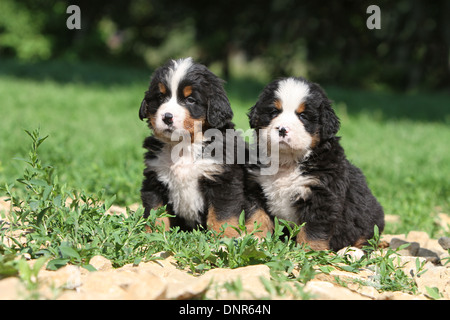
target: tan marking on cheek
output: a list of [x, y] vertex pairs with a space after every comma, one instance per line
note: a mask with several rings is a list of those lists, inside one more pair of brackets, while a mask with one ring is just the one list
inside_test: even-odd
[[[237, 217], [233, 217], [228, 219], [222, 220], [218, 219], [217, 215], [214, 208], [210, 207], [208, 211], [207, 222], [207, 224], [208, 228], [214, 230], [218, 232], [221, 232], [222, 227], [225, 223], [226, 224], [238, 227], [239, 223], [238, 219]], [[230, 238], [239, 236], [239, 233], [234, 229], [230, 227], [227, 227], [224, 232], [223, 235], [225, 237], [230, 237]]]
[[[186, 117], [183, 123], [184, 129], [188, 131], [191, 137], [191, 141], [196, 141], [199, 139], [201, 140], [203, 135], [205, 120], [203, 117], [198, 119], [195, 119], [190, 116], [189, 112], [186, 112]], [[194, 134], [196, 135], [194, 138]]]
[[160, 82], [159, 84], [158, 82], [158, 87], [160, 91], [160, 93], [164, 94], [164, 96], [167, 92], [167, 89], [164, 84]]
[[320, 134], [318, 133], [316, 133], [312, 135], [312, 139], [310, 147], [313, 148], [315, 148], [320, 142]]
[[297, 243], [302, 244], [307, 244], [312, 248], [310, 249], [318, 251], [321, 250], [329, 250], [329, 240], [321, 240], [323, 239], [318, 240], [314, 240], [308, 239], [305, 229], [305, 227], [303, 227], [297, 236]]
[[184, 97], [186, 98], [192, 94], [192, 86], [186, 86], [185, 88], [184, 86], [183, 93]]
[[150, 115], [149, 118], [152, 128], [155, 128], [156, 124], [156, 116], [154, 115]]

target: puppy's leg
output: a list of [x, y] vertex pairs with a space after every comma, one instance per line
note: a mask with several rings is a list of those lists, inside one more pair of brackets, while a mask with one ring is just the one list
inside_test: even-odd
[[235, 229], [230, 226], [239, 227], [239, 220], [237, 216], [226, 216], [222, 213], [223, 214], [218, 214], [217, 210], [214, 206], [210, 205], [208, 212], [207, 221], [206, 221], [208, 228], [216, 231], [220, 232], [224, 224], [230, 225], [225, 230], [223, 236], [228, 237], [238, 237], [239, 233]]
[[312, 196], [303, 202], [298, 204], [299, 221], [302, 223], [306, 223], [297, 236], [297, 242], [301, 244], [306, 243], [314, 250], [336, 250], [330, 243], [330, 239], [332, 238], [336, 225], [339, 221], [339, 217], [342, 210], [341, 202], [333, 192], [322, 186], [311, 186]]
[[[147, 218], [150, 214], [151, 209], [157, 209], [164, 205], [162, 194], [164, 191], [164, 186], [155, 178], [155, 174], [152, 172], [147, 172], [145, 175], [146, 177], [143, 182], [141, 193], [141, 198], [143, 205], [144, 209], [144, 218]], [[156, 218], [156, 225], [161, 225], [163, 222], [165, 226], [165, 231], [169, 230], [171, 225], [169, 217]], [[146, 230], [147, 232], [151, 232], [151, 230], [147, 225]]]
[[270, 216], [262, 209], [257, 209], [251, 213], [247, 218], [246, 216], [246, 221], [245, 225], [248, 232], [253, 232], [255, 227], [256, 222], [257, 232], [255, 232], [255, 237], [262, 238], [266, 236], [268, 232], [273, 232], [274, 226], [273, 222]]
[[[169, 217], [162, 217], [160, 218], [156, 218], [155, 225], [156, 226], [164, 225], [164, 229], [165, 231], [169, 231], [171, 226], [171, 222]], [[150, 212], [152, 209], [156, 210], [163, 206], [163, 204], [159, 204], [151, 208], [146, 207], [144, 213], [144, 217], [146, 218], [149, 216]], [[148, 226], [146, 226], [146, 232], [147, 232], [151, 233], [152, 231], [150, 227]]]
[[305, 229], [305, 227], [303, 227], [299, 233], [297, 235], [297, 239], [296, 239], [299, 244], [308, 244], [311, 248], [313, 250], [329, 250], [329, 240], [325, 239], [313, 239], [309, 236], [308, 235]]

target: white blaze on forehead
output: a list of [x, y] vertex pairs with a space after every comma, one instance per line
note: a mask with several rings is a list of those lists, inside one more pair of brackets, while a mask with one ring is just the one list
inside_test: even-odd
[[167, 79], [166, 77], [167, 82], [170, 86], [170, 88], [172, 92], [172, 96], [176, 96], [176, 92], [179, 84], [180, 82], [187, 73], [189, 69], [193, 64], [193, 62], [192, 58], [184, 58], [186, 59], [173, 60], [173, 64], [174, 64], [173, 68], [171, 68], [169, 73], [167, 75]]
[[[302, 105], [310, 93], [308, 84], [300, 80], [291, 78], [279, 81], [278, 88], [275, 92], [275, 99], [281, 103], [282, 112], [272, 119], [270, 123], [267, 127], [267, 141], [274, 139], [278, 139], [283, 144], [280, 144], [280, 163], [295, 161], [305, 156], [312, 143], [312, 137], [306, 130], [303, 123], [296, 114], [297, 111], [302, 109]], [[285, 128], [285, 135], [280, 135], [280, 128]], [[287, 158], [281, 156], [287, 154]]]
[[305, 101], [309, 93], [309, 86], [305, 82], [291, 78], [290, 78], [280, 81], [278, 88], [275, 93], [276, 97], [281, 101], [283, 111], [290, 111], [294, 112], [298, 108], [301, 103]]
[[[193, 64], [193, 60], [190, 58], [184, 58], [186, 59], [173, 60], [173, 66], [169, 68], [166, 77], [167, 84], [170, 86], [171, 96], [169, 100], [161, 105], [156, 113], [155, 122], [155, 132], [161, 136], [165, 136], [166, 138], [170, 138], [172, 132], [166, 130], [169, 128], [176, 130], [184, 129], [184, 122], [188, 115], [187, 109], [179, 104], [177, 100], [177, 90], [180, 82], [186, 75]], [[163, 121], [165, 113], [171, 113], [173, 116], [171, 125], [167, 124]]]

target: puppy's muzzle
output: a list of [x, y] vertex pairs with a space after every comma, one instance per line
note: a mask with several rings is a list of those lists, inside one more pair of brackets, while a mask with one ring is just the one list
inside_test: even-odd
[[276, 127], [277, 131], [278, 129], [279, 136], [284, 138], [284, 136], [285, 138], [288, 132], [289, 132], [289, 128], [287, 127], [281, 126]]

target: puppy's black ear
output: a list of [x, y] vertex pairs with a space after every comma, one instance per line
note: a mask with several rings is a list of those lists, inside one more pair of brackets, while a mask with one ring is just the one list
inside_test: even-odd
[[218, 86], [215, 86], [209, 96], [208, 103], [207, 116], [207, 120], [210, 125], [215, 128], [221, 128], [230, 123], [233, 117], [233, 112], [230, 105], [229, 101], [223, 88]]
[[142, 120], [146, 118], [147, 116], [147, 102], [144, 98], [141, 103], [141, 104], [139, 112], [139, 116], [140, 120]]
[[257, 113], [256, 108], [257, 110], [257, 104], [254, 105], [254, 106], [250, 108], [249, 113], [248, 111], [247, 115], [249, 119], [249, 123], [251, 128], [254, 129], [258, 124], [257, 117]]
[[340, 122], [331, 105], [331, 101], [325, 97], [320, 106], [320, 110], [321, 114], [320, 116], [321, 132], [321, 140], [327, 140], [335, 136], [339, 130], [340, 126]]

